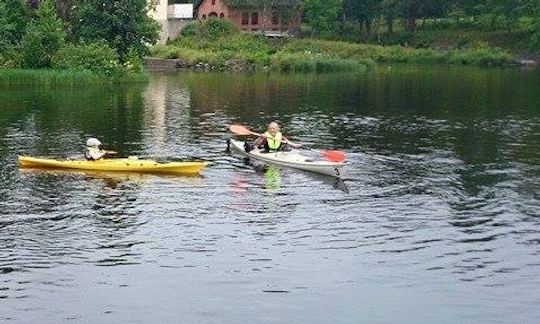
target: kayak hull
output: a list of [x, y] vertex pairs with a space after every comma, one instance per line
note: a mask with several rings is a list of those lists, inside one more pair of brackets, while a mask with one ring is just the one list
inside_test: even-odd
[[23, 168], [43, 168], [62, 169], [83, 170], [100, 171], [123, 172], [152, 173], [166, 173], [192, 175], [198, 174], [209, 164], [206, 162], [177, 162], [161, 163], [151, 160], [125, 159], [104, 159], [96, 161], [78, 160], [66, 160], [62, 161], [51, 159], [30, 157], [24, 156], [18, 156], [19, 165]]
[[283, 152], [265, 153], [261, 152], [257, 149], [255, 149], [250, 152], [246, 152], [244, 148], [245, 142], [233, 140], [231, 138], [231, 148], [239, 154], [250, 158], [256, 160], [268, 163], [302, 170], [326, 175], [339, 178], [343, 177], [343, 169], [346, 165], [346, 163], [323, 161], [314, 161], [308, 157], [301, 154], [295, 150], [288, 152]]

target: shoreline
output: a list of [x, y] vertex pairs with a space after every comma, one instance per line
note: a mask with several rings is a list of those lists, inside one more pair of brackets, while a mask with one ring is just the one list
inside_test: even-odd
[[63, 86], [86, 85], [97, 85], [126, 84], [145, 83], [149, 80], [148, 71], [120, 76], [108, 76], [98, 75], [87, 70], [78, 71], [74, 70], [35, 69], [0, 69], [0, 86], [36, 85], [45, 86]]
[[[207, 63], [191, 64], [182, 59], [170, 59], [154, 57], [145, 57], [144, 60], [147, 72], [170, 72], [190, 71], [211, 72], [236, 72], [243, 73], [254, 72], [259, 70], [266, 71], [270, 71], [273, 69], [266, 67], [257, 67], [255, 64], [237, 65], [233, 67], [220, 67]], [[517, 57], [513, 63], [502, 65], [480, 66], [476, 65], [454, 64], [445, 64], [446, 66], [451, 67], [461, 66], [464, 67], [493, 68], [530, 68], [534, 69], [540, 66], [540, 58], [528, 57]], [[376, 65], [422, 65], [431, 66], [436, 63], [424, 63], [390, 62]], [[343, 72], [341, 71], [329, 71], [329, 73], [336, 72]], [[303, 73], [301, 72], [292, 72], [295, 73]]]

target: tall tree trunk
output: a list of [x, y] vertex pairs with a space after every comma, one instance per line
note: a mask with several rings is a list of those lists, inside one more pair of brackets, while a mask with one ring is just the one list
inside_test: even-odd
[[371, 37], [372, 27], [372, 22], [368, 19], [367, 18], [364, 22], [366, 31], [366, 39], [369, 39]]
[[394, 17], [392, 16], [387, 16], [386, 18], [387, 32], [389, 35], [393, 35]]

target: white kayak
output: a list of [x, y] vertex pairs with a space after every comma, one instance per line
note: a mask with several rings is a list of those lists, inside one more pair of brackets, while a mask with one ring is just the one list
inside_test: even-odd
[[230, 142], [231, 149], [240, 154], [248, 157], [252, 159], [268, 163], [317, 173], [340, 178], [343, 174], [342, 168], [347, 164], [344, 162], [319, 161], [301, 154], [297, 150], [266, 153], [256, 148], [247, 153], [244, 148], [245, 142], [231, 139]]

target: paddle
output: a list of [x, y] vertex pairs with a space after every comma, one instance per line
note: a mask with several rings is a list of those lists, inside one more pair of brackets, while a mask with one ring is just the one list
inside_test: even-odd
[[[340, 151], [336, 150], [318, 150], [308, 147], [308, 149], [319, 153], [327, 160], [333, 162], [343, 162], [346, 160], [346, 156], [345, 152]], [[230, 125], [229, 130], [233, 133], [239, 135], [248, 136], [250, 135], [262, 137], [267, 137], [265, 135], [251, 131], [247, 127], [240, 125]], [[285, 142], [289, 144], [296, 147], [301, 146], [288, 141]]]
[[[258, 133], [250, 131], [249, 129], [243, 126], [239, 125], [231, 125], [229, 128], [231, 132], [240, 135], [248, 136], [251, 135], [260, 137], [271, 138], [263, 134]], [[282, 141], [286, 143], [287, 143], [294, 147], [299, 147], [300, 145], [287, 140]]]

